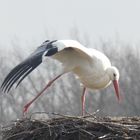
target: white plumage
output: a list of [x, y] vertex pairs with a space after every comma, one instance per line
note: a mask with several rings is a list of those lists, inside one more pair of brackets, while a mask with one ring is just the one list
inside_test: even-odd
[[[57, 40], [51, 41], [47, 40], [28, 58], [12, 70], [5, 79], [1, 87], [5, 92], [10, 90], [14, 83], [18, 81], [18, 82], [17, 86], [26, 76], [27, 75], [41, 63], [43, 58], [41, 57], [50, 57], [57, 60], [61, 62], [63, 67], [63, 72], [55, 78], [49, 82], [45, 88], [30, 102], [24, 107], [24, 112], [26, 112], [28, 108], [44, 91], [45, 90], [57, 79], [65, 73], [70, 72], [72, 72], [78, 76], [78, 78], [83, 85], [84, 87], [82, 97], [82, 114], [84, 114], [85, 110], [85, 98], [86, 88], [97, 89], [105, 88], [106, 87], [113, 82], [117, 97], [119, 100], [119, 88], [118, 84], [119, 76], [119, 72], [116, 67], [112, 66], [110, 61], [107, 56], [106, 56], [102, 53], [92, 48], [87, 48], [82, 45], [78, 42], [73, 40]], [[9, 80], [11, 84], [9, 84]], [[30, 71], [28, 70], [33, 69]], [[28, 67], [25, 66], [27, 65]], [[30, 69], [27, 68], [29, 67]], [[14, 78], [17, 77], [19, 78]]]
[[111, 78], [110, 74], [114, 75], [113, 74], [113, 72], [115, 73], [117, 77], [116, 78], [118, 81], [119, 77], [119, 73], [117, 69], [117, 68], [111, 66], [111, 63], [109, 59], [102, 53], [94, 49], [90, 48], [86, 48], [78, 42], [73, 40], [60, 40], [52, 44], [57, 47], [62, 49], [58, 50], [60, 51], [51, 57], [58, 60], [62, 63], [62, 64], [64, 68], [64, 72], [67, 72], [72, 71], [78, 76], [80, 80], [87, 88], [98, 89], [103, 88], [110, 84], [112, 79]]

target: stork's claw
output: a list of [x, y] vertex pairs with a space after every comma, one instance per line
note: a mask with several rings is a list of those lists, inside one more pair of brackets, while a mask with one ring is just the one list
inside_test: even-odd
[[29, 103], [24, 106], [23, 113], [23, 117], [26, 117], [29, 106], [30, 108], [31, 103], [32, 102]]

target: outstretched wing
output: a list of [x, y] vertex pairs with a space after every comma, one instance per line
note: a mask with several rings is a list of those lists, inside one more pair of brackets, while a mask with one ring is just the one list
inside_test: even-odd
[[[90, 52], [83, 46], [78, 42], [73, 40], [58, 40], [51, 41], [47, 40], [39, 47], [26, 59], [18, 65], [13, 69], [11, 71], [6, 77], [3, 82], [1, 86], [2, 91], [6, 92], [10, 92], [9, 91], [14, 84], [17, 83], [16, 87], [20, 84], [25, 77], [29, 74], [38, 66], [42, 63], [42, 56], [47, 56], [45, 57], [53, 56], [52, 58], [56, 59], [63, 63], [66, 67], [72, 67], [76, 66], [79, 62], [83, 63], [83, 61], [89, 61], [87, 60], [91, 59]], [[69, 69], [71, 68], [67, 68]]]
[[45, 52], [51, 52], [48, 54], [54, 53], [54, 51], [49, 51], [52, 50], [57, 50], [51, 47], [53, 46], [51, 44], [57, 40], [51, 41], [48, 40], [46, 41], [39, 47], [26, 59], [21, 63], [11, 70], [11, 71], [6, 77], [3, 82], [1, 86], [2, 91], [6, 92], [10, 92], [9, 91], [13, 85], [17, 82], [16, 88], [19, 85], [25, 77], [30, 73], [38, 66], [42, 63], [42, 57]]

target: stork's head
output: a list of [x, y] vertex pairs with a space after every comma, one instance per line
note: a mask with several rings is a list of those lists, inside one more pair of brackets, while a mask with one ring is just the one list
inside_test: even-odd
[[113, 83], [115, 89], [116, 95], [119, 101], [120, 98], [119, 91], [119, 82], [118, 84], [119, 78], [119, 72], [117, 68], [113, 66], [111, 68], [110, 66], [107, 70], [107, 73], [110, 79]]

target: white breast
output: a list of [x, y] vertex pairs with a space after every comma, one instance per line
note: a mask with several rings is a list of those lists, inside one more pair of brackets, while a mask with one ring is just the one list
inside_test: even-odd
[[92, 58], [90, 62], [88, 61], [87, 61], [78, 67], [76, 67], [73, 71], [79, 78], [79, 79], [86, 87], [94, 89], [98, 89], [103, 88], [110, 84], [110, 79], [106, 73], [106, 69], [111, 66], [111, 64], [109, 60], [105, 55], [100, 52], [97, 51], [93, 49], [88, 49], [90, 54]]

